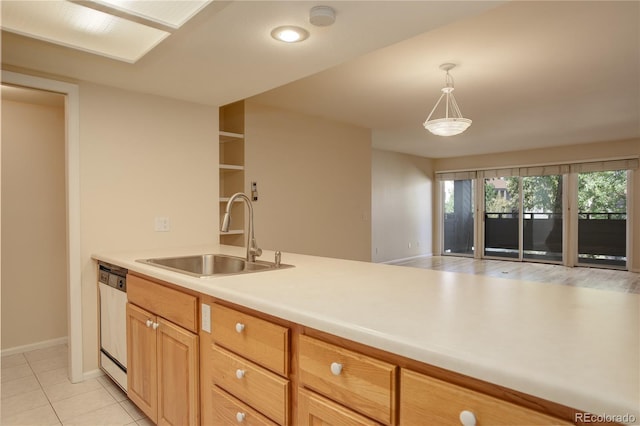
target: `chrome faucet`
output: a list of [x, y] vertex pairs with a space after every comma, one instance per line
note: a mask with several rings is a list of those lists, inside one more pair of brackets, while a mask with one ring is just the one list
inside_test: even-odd
[[228, 200], [221, 227], [221, 232], [228, 232], [231, 220], [231, 216], [230, 213], [231, 207], [237, 198], [240, 198], [245, 201], [249, 211], [249, 221], [247, 242], [246, 247], [247, 250], [246, 255], [246, 260], [250, 262], [255, 262], [256, 258], [262, 254], [262, 250], [257, 245], [254, 234], [254, 222], [253, 207], [250, 198], [243, 193], [235, 193]]

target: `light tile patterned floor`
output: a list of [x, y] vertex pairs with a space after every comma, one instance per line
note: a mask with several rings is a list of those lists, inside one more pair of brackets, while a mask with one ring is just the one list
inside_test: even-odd
[[59, 345], [16, 355], [3, 356], [1, 360], [1, 383], [0, 387], [1, 399], [0, 424], [4, 426], [49, 425], [76, 425], [80, 426], [115, 425], [147, 426], [153, 424], [127, 398], [125, 394], [106, 376], [88, 380], [74, 385], [67, 378], [67, 345]]
[[597, 289], [640, 294], [640, 274], [626, 271], [596, 268], [580, 267], [569, 268], [561, 265], [525, 262], [479, 259], [451, 256], [432, 256], [401, 261], [392, 263], [397, 265], [446, 271], [485, 275], [500, 278], [514, 279]]

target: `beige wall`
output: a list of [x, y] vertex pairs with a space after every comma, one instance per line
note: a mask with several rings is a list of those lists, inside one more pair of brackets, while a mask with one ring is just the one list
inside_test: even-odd
[[[200, 105], [91, 84], [80, 84], [80, 152], [82, 277], [84, 370], [89, 371], [97, 368], [97, 277], [94, 263], [91, 259], [92, 253], [210, 243], [217, 242], [218, 206], [218, 147], [217, 143], [218, 121], [218, 108]], [[157, 215], [170, 218], [170, 232], [154, 232], [154, 219]]]
[[251, 181], [258, 181], [259, 200], [254, 203], [256, 240], [262, 248], [316, 255], [368, 261], [371, 256], [371, 161], [370, 130], [362, 128], [245, 101], [245, 161], [246, 169], [245, 184], [247, 192]]
[[433, 181], [433, 167], [431, 159], [404, 154], [374, 150], [372, 156], [372, 261], [381, 262], [432, 254], [433, 206], [433, 192], [435, 187]]
[[[594, 161], [615, 158], [636, 157], [640, 156], [640, 139], [613, 141], [521, 151], [482, 155], [441, 159], [434, 160], [434, 170], [439, 171], [474, 170], [489, 168], [549, 164], [567, 162]], [[631, 201], [629, 208], [633, 217], [633, 222], [636, 226], [633, 235], [640, 235], [640, 169], [633, 173], [633, 194], [629, 197]], [[631, 264], [630, 269], [636, 272], [640, 272], [640, 238], [636, 237], [631, 252]], [[433, 235], [439, 235], [440, 230], [436, 229]]]
[[67, 337], [66, 246], [65, 153], [64, 107], [48, 106], [9, 101], [2, 99], [2, 214], [2, 319], [2, 350]]

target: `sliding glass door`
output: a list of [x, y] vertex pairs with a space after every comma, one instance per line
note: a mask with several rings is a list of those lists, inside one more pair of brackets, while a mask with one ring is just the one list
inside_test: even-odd
[[519, 177], [502, 177], [484, 178], [485, 213], [484, 218], [484, 255], [490, 257], [519, 258], [520, 244], [519, 218], [520, 206], [520, 188]]
[[443, 196], [443, 206], [444, 210], [443, 217], [443, 253], [447, 254], [470, 255], [474, 255], [474, 199], [473, 180], [469, 179], [463, 180], [446, 180], [442, 182]]
[[588, 265], [603, 265], [625, 267], [627, 258], [626, 252], [627, 240], [627, 170], [616, 170], [614, 171], [602, 171], [582, 173], [578, 173], [578, 263]]
[[559, 262], [563, 261], [563, 175], [542, 175], [540, 176], [528, 176], [522, 177], [523, 208], [523, 259]]
[[[523, 260], [535, 260], [555, 262], [561, 262], [563, 258], [563, 197], [562, 193], [563, 181], [562, 175], [542, 175], [534, 175], [484, 178], [485, 202], [484, 249], [485, 257], [497, 257]], [[532, 173], [527, 169], [522, 171]]]
[[637, 236], [640, 225], [628, 223], [627, 197], [631, 192], [640, 163], [637, 158], [606, 161], [438, 173], [437, 178], [441, 183], [442, 219], [442, 253], [486, 258], [544, 262], [576, 266], [627, 268], [628, 258], [627, 248]]

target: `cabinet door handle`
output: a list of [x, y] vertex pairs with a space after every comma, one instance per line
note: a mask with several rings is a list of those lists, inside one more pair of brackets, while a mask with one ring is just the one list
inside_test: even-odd
[[343, 367], [343, 366], [341, 363], [333, 362], [330, 367], [332, 374], [337, 376], [341, 374]]
[[464, 410], [460, 412], [459, 419], [462, 426], [475, 426], [476, 424], [476, 418], [473, 412], [468, 410]]
[[242, 379], [245, 375], [245, 370], [239, 369], [236, 370], [236, 375], [237, 379]]
[[153, 322], [152, 326], [153, 330], [155, 330], [159, 327], [159, 323], [155, 322]]
[[246, 326], [242, 323], [238, 322], [235, 326], [235, 329], [237, 333], [242, 333], [244, 331], [245, 327]]
[[147, 327], [151, 327], [153, 325], [153, 321], [151, 319], [147, 319], [146, 324]]
[[237, 412], [236, 415], [236, 419], [238, 423], [242, 423], [245, 419], [246, 418], [246, 414], [241, 412]]

